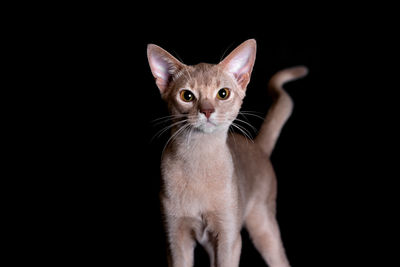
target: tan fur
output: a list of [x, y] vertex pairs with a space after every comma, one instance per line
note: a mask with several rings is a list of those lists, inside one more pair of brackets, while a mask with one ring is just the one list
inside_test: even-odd
[[[298, 67], [280, 72], [271, 80], [270, 87], [276, 99], [254, 143], [237, 134], [228, 134], [229, 127], [238, 114], [251, 73], [255, 58], [256, 45], [255, 40], [248, 40], [237, 48], [220, 63], [215, 65], [203, 63], [193, 66], [184, 65], [158, 46], [148, 45], [148, 56], [151, 69], [164, 100], [168, 103], [169, 111], [173, 117], [171, 137], [163, 154], [161, 167], [164, 184], [161, 194], [162, 203], [165, 215], [171, 261], [171, 265], [175, 267], [193, 266], [193, 252], [196, 241], [203, 245], [210, 257], [211, 266], [226, 267], [234, 267], [239, 265], [241, 242], [240, 229], [245, 225], [256, 247], [270, 267], [285, 267], [289, 266], [280, 237], [279, 229], [275, 217], [276, 179], [269, 157], [283, 124], [290, 114], [292, 106], [290, 98], [281, 87], [283, 82], [306, 75], [305, 67]], [[189, 89], [195, 96], [195, 102], [183, 102], [179, 96], [182, 89]], [[230, 88], [230, 97], [225, 100], [217, 99], [216, 94], [220, 88]], [[202, 112], [204, 105], [214, 111], [208, 120]]]

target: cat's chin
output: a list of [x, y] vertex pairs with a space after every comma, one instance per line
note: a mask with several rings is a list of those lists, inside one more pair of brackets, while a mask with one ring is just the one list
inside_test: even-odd
[[198, 131], [202, 133], [211, 134], [217, 132], [223, 131], [226, 128], [221, 125], [219, 125], [212, 123], [209, 122], [202, 124], [194, 128]]
[[200, 132], [206, 133], [209, 134], [215, 132], [217, 127], [215, 126], [204, 126], [197, 128]]

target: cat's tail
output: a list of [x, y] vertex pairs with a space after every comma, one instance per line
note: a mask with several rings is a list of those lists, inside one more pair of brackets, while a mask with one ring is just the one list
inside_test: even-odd
[[266, 154], [271, 155], [282, 128], [291, 114], [293, 107], [293, 103], [291, 98], [285, 91], [282, 86], [286, 83], [303, 77], [307, 75], [308, 70], [304, 65], [281, 70], [272, 77], [268, 85], [269, 92], [273, 99], [273, 103], [268, 112], [257, 137], [255, 138], [254, 142], [259, 145]]

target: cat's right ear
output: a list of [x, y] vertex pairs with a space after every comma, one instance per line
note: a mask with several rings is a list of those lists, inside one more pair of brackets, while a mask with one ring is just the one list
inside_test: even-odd
[[175, 74], [185, 67], [185, 65], [179, 61], [165, 50], [158, 46], [150, 43], [147, 47], [147, 54], [149, 63], [151, 70], [161, 94], [165, 93], [174, 75]]

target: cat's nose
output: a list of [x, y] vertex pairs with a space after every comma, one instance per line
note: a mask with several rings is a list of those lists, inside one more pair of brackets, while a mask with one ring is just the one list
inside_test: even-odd
[[201, 110], [199, 111], [205, 115], [207, 119], [209, 119], [211, 115], [215, 110], [214, 108], [207, 108], [203, 109], [199, 109]]

